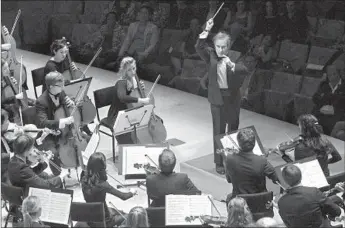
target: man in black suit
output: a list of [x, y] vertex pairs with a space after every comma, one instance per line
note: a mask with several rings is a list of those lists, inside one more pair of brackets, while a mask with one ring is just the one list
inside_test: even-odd
[[165, 196], [171, 194], [185, 194], [189, 192], [195, 194], [199, 191], [194, 185], [187, 175], [183, 173], [177, 173], [173, 172], [174, 168], [176, 164], [176, 158], [174, 153], [170, 149], [166, 149], [159, 155], [159, 167], [161, 171], [159, 174], [151, 175], [147, 176], [146, 180], [146, 184], [147, 192], [149, 199], [152, 199], [151, 207], [161, 207], [165, 206]]
[[240, 152], [227, 155], [225, 159], [226, 175], [228, 182], [233, 184], [233, 193], [228, 195], [227, 202], [228, 202], [238, 194], [251, 194], [256, 193], [267, 192], [266, 185], [266, 177], [270, 178], [274, 183], [278, 181], [277, 176], [273, 167], [267, 160], [265, 157], [254, 154], [253, 151], [256, 141], [254, 132], [250, 129], [243, 129], [238, 132], [237, 139]]
[[[63, 129], [74, 122], [73, 116], [56, 120], [54, 118], [55, 111], [62, 105], [66, 105], [69, 107], [75, 105], [73, 101], [68, 97], [66, 95], [63, 89], [64, 87], [64, 79], [62, 74], [56, 71], [55, 72], [51, 72], [46, 75], [45, 80], [47, 90], [43, 92], [36, 102], [36, 124], [38, 128], [47, 128], [56, 130], [57, 129]], [[58, 140], [60, 136], [49, 135], [44, 141], [41, 149], [47, 150], [51, 150], [54, 155], [53, 163], [60, 165], [60, 162], [57, 150], [58, 144]], [[51, 169], [54, 175], [59, 175], [60, 171], [55, 168], [56, 167], [50, 166]]]
[[34, 148], [34, 139], [27, 135], [24, 134], [17, 137], [13, 143], [14, 151], [14, 155], [11, 159], [8, 165], [8, 170], [9, 178], [11, 182], [14, 186], [23, 188], [25, 189], [29, 186], [39, 188], [61, 188], [62, 186], [63, 178], [68, 175], [68, 171], [61, 172], [60, 176], [51, 176], [41, 170], [35, 172], [27, 163], [27, 158], [30, 153]]
[[[213, 125], [213, 134], [214, 136], [225, 133], [226, 123], [228, 126], [228, 132], [230, 132], [238, 129], [239, 123], [240, 106], [241, 102], [240, 87], [242, 86], [244, 79], [248, 72], [245, 66], [240, 64], [236, 64], [231, 61], [228, 56], [231, 40], [229, 35], [224, 32], [220, 32], [215, 35], [213, 39], [214, 44], [214, 48], [207, 47], [206, 39], [213, 26], [213, 18], [207, 21], [205, 30], [200, 34], [195, 47], [197, 52], [202, 59], [209, 65], [208, 70], [208, 99], [211, 105], [211, 109]], [[216, 171], [221, 174], [225, 173], [221, 156], [216, 153], [217, 147], [214, 139], [214, 161], [216, 165]]]
[[282, 176], [284, 180], [290, 187], [286, 191], [286, 193], [278, 200], [279, 214], [287, 227], [308, 227], [312, 228], [319, 227], [331, 227], [330, 223], [326, 216], [336, 217], [341, 214], [340, 208], [328, 198], [318, 189], [314, 187], [304, 187], [301, 183], [302, 177], [301, 170], [296, 166], [291, 164], [284, 167], [282, 171]]

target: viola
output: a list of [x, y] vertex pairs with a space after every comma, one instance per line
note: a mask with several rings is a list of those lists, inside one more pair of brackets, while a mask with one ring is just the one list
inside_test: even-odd
[[[166, 129], [163, 123], [163, 121], [159, 116], [154, 114], [154, 112], [153, 111], [147, 128], [143, 128], [136, 131], [138, 132], [132, 132], [131, 136], [133, 141], [138, 143], [145, 144], [153, 144], [165, 142], [167, 135]], [[132, 96], [136, 96], [140, 98], [145, 98], [146, 94], [144, 90], [142, 89], [140, 85], [138, 85], [138, 87], [134, 92]], [[154, 102], [155, 104], [154, 98], [151, 92], [147, 96], [150, 97], [150, 104], [155, 105]], [[137, 104], [127, 104], [128, 108], [133, 108]], [[160, 74], [156, 80], [152, 88], [155, 86], [160, 78]], [[138, 83], [139, 84], [140, 80], [136, 74], [135, 79]], [[135, 94], [137, 91], [138, 95]]]

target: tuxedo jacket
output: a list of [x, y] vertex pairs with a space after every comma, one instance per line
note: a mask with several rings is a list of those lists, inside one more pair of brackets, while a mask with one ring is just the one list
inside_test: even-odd
[[10, 160], [8, 167], [9, 178], [12, 184], [17, 187], [27, 188], [28, 186], [40, 188], [59, 188], [62, 186], [62, 182], [60, 177], [59, 176], [53, 177], [46, 174], [44, 175], [37, 175], [33, 169], [27, 164], [22, 160], [18, 158], [14, 155]]
[[199, 191], [194, 185], [190, 179], [187, 174], [181, 173], [172, 173], [168, 175], [160, 173], [161, 174], [147, 176], [146, 181], [146, 185], [148, 197], [153, 200], [150, 206], [157, 207], [165, 207], [165, 196], [171, 194], [177, 194], [189, 191], [194, 192]]
[[[57, 129], [59, 128], [59, 120], [54, 120], [54, 116], [55, 110], [56, 112], [55, 106], [47, 90], [42, 93], [42, 94], [36, 101], [36, 124], [38, 128], [42, 128]], [[59, 96], [60, 105], [64, 105], [65, 103], [65, 99], [66, 95], [64, 91], [62, 91]]]
[[309, 187], [299, 186], [288, 190], [278, 201], [279, 213], [283, 221], [287, 227], [305, 227], [314, 228], [322, 226], [323, 227], [331, 227], [328, 220], [325, 216], [328, 215], [335, 217], [339, 216], [341, 212], [340, 208], [328, 198], [318, 189], [313, 187]]
[[[214, 49], [208, 46], [206, 42], [207, 39], [198, 39], [195, 47], [196, 51], [199, 55], [208, 65], [208, 99], [211, 104], [216, 105], [223, 105], [223, 100], [220, 88], [217, 79], [218, 75], [217, 70], [218, 57]], [[240, 89], [246, 76], [248, 72], [247, 68], [242, 64], [235, 64], [234, 71], [227, 65], [227, 78], [228, 90], [229, 96], [231, 96], [233, 100], [241, 99]]]

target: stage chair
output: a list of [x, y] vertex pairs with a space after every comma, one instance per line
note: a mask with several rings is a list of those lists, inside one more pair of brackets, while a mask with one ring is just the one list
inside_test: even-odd
[[22, 110], [23, 123], [24, 125], [29, 124], [36, 124], [36, 108], [35, 106], [31, 106], [26, 109]]
[[309, 77], [304, 76], [302, 80], [301, 89], [299, 92], [300, 94], [311, 97], [315, 94], [322, 80], [321, 78], [317, 78]]
[[150, 207], [146, 208], [147, 213], [150, 227], [165, 227], [165, 207]]
[[[44, 67], [40, 68], [38, 68], [31, 71], [33, 84], [34, 91], [36, 99], [38, 98], [37, 91], [36, 87], [40, 86], [44, 86], [43, 85], [45, 82]], [[43, 89], [42, 87], [42, 91], [43, 93]]]
[[71, 206], [70, 215], [72, 221], [76, 221], [77, 222], [74, 227], [90, 227], [87, 223], [87, 222], [91, 222], [96, 223], [93, 227], [106, 227], [105, 218], [104, 206], [103, 203], [98, 202], [92, 203], [88, 203], [72, 202]]
[[112, 87], [108, 87], [94, 91], [94, 101], [97, 113], [97, 118], [100, 125], [110, 130], [111, 134], [108, 133], [102, 130], [100, 130], [100, 132], [108, 136], [112, 137], [112, 145], [113, 161], [115, 164], [115, 138], [113, 130], [113, 126], [111, 126], [108, 122], [108, 121], [107, 117], [100, 119], [99, 110], [101, 108], [111, 105], [113, 96], [114, 93], [115, 95], [115, 86], [110, 86]]
[[269, 192], [258, 193], [252, 194], [243, 194], [237, 195], [237, 197], [241, 197], [245, 199], [251, 212], [252, 212], [253, 218], [256, 221], [264, 217], [269, 217], [273, 218], [274, 216], [272, 201], [273, 201], [273, 192], [271, 191]]
[[24, 199], [24, 192], [22, 188], [8, 185], [4, 183], [1, 183], [1, 190], [2, 198], [5, 202], [9, 204], [8, 213], [7, 217], [6, 218], [4, 227], [6, 228], [10, 217], [11, 216], [15, 219], [22, 219], [22, 215], [20, 211], [19, 210], [19, 206], [20, 208]]

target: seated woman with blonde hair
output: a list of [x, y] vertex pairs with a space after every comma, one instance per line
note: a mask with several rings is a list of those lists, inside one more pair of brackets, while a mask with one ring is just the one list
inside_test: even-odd
[[23, 227], [27, 228], [28, 227], [51, 227], [44, 224], [40, 221], [40, 217], [42, 213], [42, 210], [41, 203], [38, 197], [34, 196], [27, 196], [29, 197], [25, 198], [22, 204], [23, 222], [23, 224], [17, 227]]
[[228, 218], [225, 227], [245, 227], [253, 222], [252, 214], [246, 202], [246, 200], [240, 197], [235, 197], [229, 202], [228, 207]]
[[148, 218], [147, 212], [145, 208], [138, 206], [134, 207], [133, 207], [128, 214], [128, 216], [126, 220], [122, 226], [121, 227], [137, 228], [148, 227], [149, 227]]

